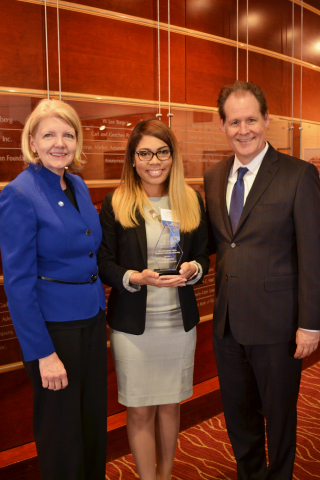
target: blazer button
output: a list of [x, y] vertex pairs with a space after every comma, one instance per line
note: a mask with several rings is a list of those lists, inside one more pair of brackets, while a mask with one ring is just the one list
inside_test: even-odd
[[91, 231], [89, 229], [87, 230], [86, 231], [86, 235], [89, 235], [87, 236], [91, 235]]
[[233, 242], [231, 245], [231, 248], [235, 248], [236, 246], [235, 242], [234, 244]]
[[94, 257], [94, 252], [90, 252], [89, 255], [90, 258]]

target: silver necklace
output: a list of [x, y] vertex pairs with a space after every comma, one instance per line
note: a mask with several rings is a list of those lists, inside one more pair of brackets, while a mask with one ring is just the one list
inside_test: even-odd
[[152, 210], [149, 210], [149, 214], [150, 213], [152, 218], [155, 220], [157, 219], [161, 224], [161, 214], [157, 214], [154, 209], [150, 209]]
[[[153, 220], [154, 219], [156, 221], [158, 220], [161, 224], [161, 212], [159, 215], [155, 210], [156, 207], [155, 207], [151, 204], [153, 208], [154, 209], [150, 209], [149, 212]], [[168, 195], [166, 205], [166, 210], [168, 207], [168, 203], [169, 197]]]

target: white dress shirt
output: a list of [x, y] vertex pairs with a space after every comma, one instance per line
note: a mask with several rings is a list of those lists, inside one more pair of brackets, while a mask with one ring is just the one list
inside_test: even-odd
[[243, 165], [235, 155], [235, 157], [233, 165], [230, 170], [229, 175], [226, 193], [226, 202], [228, 213], [230, 208], [231, 199], [233, 188], [237, 180], [238, 174], [238, 170], [240, 167], [244, 167], [248, 168], [248, 172], [243, 176], [245, 190], [244, 195], [244, 204], [252, 186], [261, 165], [263, 159], [270, 145], [266, 142], [265, 148], [247, 165]]
[[[244, 193], [244, 204], [252, 186], [261, 165], [263, 159], [270, 145], [266, 142], [265, 148], [247, 165], [243, 165], [235, 155], [234, 162], [230, 170], [229, 174], [227, 187], [226, 192], [226, 203], [228, 212], [229, 214], [231, 199], [233, 188], [237, 180], [238, 174], [238, 170], [240, 167], [244, 167], [248, 168], [248, 172], [243, 176], [245, 192]], [[316, 332], [318, 330], [314, 330], [304, 329], [300, 328], [300, 329], [312, 332]]]

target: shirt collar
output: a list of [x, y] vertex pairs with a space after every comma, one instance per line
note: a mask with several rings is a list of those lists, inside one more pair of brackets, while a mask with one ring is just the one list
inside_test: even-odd
[[[40, 163], [32, 164], [34, 163], [29, 163], [28, 170], [33, 174], [40, 178], [47, 183], [50, 184], [55, 187], [61, 189], [60, 176], [57, 174], [48, 169], [41, 164]], [[69, 180], [69, 175], [68, 178]]]
[[245, 165], [242, 164], [239, 160], [235, 154], [235, 156], [231, 172], [231, 176], [233, 176], [237, 171], [240, 167], [244, 167], [248, 168], [249, 171], [254, 174], [258, 174], [257, 173], [264, 157], [269, 147], [269, 145], [267, 141], [266, 144], [264, 148], [249, 164]]

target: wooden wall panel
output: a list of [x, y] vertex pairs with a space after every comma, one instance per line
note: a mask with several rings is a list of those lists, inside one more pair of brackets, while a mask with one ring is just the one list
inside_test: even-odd
[[320, 4], [319, 0], [309, 0], [306, 2], [304, 2], [309, 4], [309, 5], [314, 7], [315, 8], [320, 10]]
[[87, 6], [110, 11], [117, 12], [129, 15], [141, 17], [142, 16], [145, 18], [153, 20], [154, 18], [155, 2], [152, 0], [136, 0], [132, 1], [124, 0], [77, 0], [73, 3], [76, 3], [80, 5]]
[[[66, 10], [60, 10], [61, 81], [63, 91], [101, 95], [150, 99], [158, 99], [157, 59], [157, 34], [156, 29]], [[9, 0], [0, 0], [0, 14], [7, 19], [1, 25], [1, 34], [3, 38], [10, 38], [10, 42], [6, 42], [1, 54], [0, 85], [4, 86], [34, 89], [46, 89], [44, 30], [43, 6]], [[172, 86], [171, 101], [185, 103], [185, 38], [181, 35], [171, 34], [171, 72]], [[50, 90], [59, 90], [58, 75], [56, 9], [48, 8], [48, 41]], [[161, 48], [161, 94], [164, 101], [168, 98], [168, 53], [167, 33], [162, 31], [160, 36]]]
[[236, 0], [196, 2], [195, 0], [186, 0], [186, 27], [190, 29], [236, 40]]
[[0, 0], [0, 17], [6, 21], [1, 21], [0, 28], [2, 42], [1, 43], [0, 68], [0, 85], [21, 88], [43, 89], [46, 81], [45, 66], [45, 49], [43, 8], [41, 6], [12, 0]]
[[32, 389], [30, 381], [24, 369], [20, 369], [10, 372], [0, 374], [0, 397], [1, 401], [0, 416], [0, 451], [2, 451], [26, 443], [33, 441], [32, 424]]
[[224, 85], [235, 81], [236, 75], [235, 64], [236, 66], [236, 50], [232, 47], [192, 37], [186, 37], [186, 102], [192, 104], [201, 105], [216, 106], [216, 101], [221, 88]]
[[[288, 0], [268, 0], [268, 2], [261, 2], [261, 0], [249, 0], [249, 44], [288, 56], [292, 56], [292, 2]], [[229, 0], [222, 2], [208, 2], [198, 3], [193, 0], [187, 0], [186, 7], [186, 26], [191, 29], [236, 40], [236, 0]], [[316, 65], [320, 65], [319, 51], [316, 46], [319, 42], [320, 16], [304, 8], [303, 53], [303, 60]], [[295, 37], [294, 54], [295, 58], [300, 59], [301, 33], [301, 9], [300, 5], [295, 5], [294, 14], [294, 31]], [[246, 0], [239, 0], [239, 42], [247, 43]]]
[[[291, 117], [292, 111], [292, 67], [291, 63], [282, 61], [274, 58], [251, 52], [249, 52], [249, 80], [259, 84], [266, 94], [269, 112], [274, 115]], [[319, 87], [320, 79], [320, 72], [307, 68], [303, 67], [302, 92], [302, 118], [314, 121], [320, 122], [320, 110], [318, 106], [320, 103], [320, 91]], [[294, 85], [293, 116], [300, 119], [300, 65], [294, 65]], [[246, 77], [246, 51], [240, 51], [239, 60], [239, 79], [245, 81]]]
[[[304, 8], [303, 15], [303, 53], [302, 57], [304, 61], [308, 62], [317, 66], [320, 66], [320, 16]], [[301, 29], [301, 7], [297, 5], [295, 7], [295, 35], [296, 39], [295, 44], [295, 50], [294, 54], [295, 58], [300, 59], [301, 57], [301, 39], [300, 35]], [[320, 2], [318, 2], [318, 8], [320, 8]]]
[[198, 384], [218, 375], [216, 361], [214, 356], [213, 347], [212, 320], [204, 323], [199, 323], [197, 327], [197, 343], [195, 356], [194, 379], [194, 384]]
[[[303, 71], [303, 88], [302, 97], [303, 101], [302, 106], [302, 118], [315, 121], [320, 122], [320, 72], [315, 71], [310, 69], [304, 68]], [[298, 70], [297, 75], [300, 75], [300, 69], [296, 69]]]
[[[286, 55], [292, 55], [291, 33], [292, 15], [292, 3], [288, 0], [270, 0], [266, 1], [256, 0], [250, 0], [249, 5], [249, 45], [252, 45]], [[239, 0], [239, 42], [246, 43], [247, 35], [246, 31], [247, 27], [247, 22], [246, 17], [247, 13], [245, 0]]]
[[[60, 11], [61, 64], [62, 91], [66, 91], [111, 96], [141, 98], [154, 100], [158, 98], [157, 56], [157, 33], [155, 29], [134, 24], [67, 11]], [[172, 82], [171, 101], [185, 103], [185, 38], [181, 35], [171, 34], [171, 76]], [[58, 62], [55, 49], [56, 37], [55, 12], [51, 8], [49, 17], [50, 21], [50, 83], [53, 89], [58, 89]], [[165, 102], [168, 97], [168, 57], [167, 32], [161, 31], [160, 39], [161, 49], [161, 96]]]
[[[116, 12], [140, 17], [151, 20], [157, 20], [157, 4], [156, 0], [130, 0], [132, 1], [124, 0], [77, 0], [76, 4], [84, 5]], [[174, 25], [185, 26], [185, 0], [175, 0], [173, 3], [171, 0], [170, 13], [171, 23]], [[168, 17], [168, 2], [160, 1], [160, 22], [167, 23]]]
[[[156, 29], [61, 9], [60, 15], [61, 64], [62, 90], [87, 94], [106, 95], [157, 100], [157, 40]], [[236, 48], [187, 36], [171, 34], [171, 101], [176, 102], [214, 106], [221, 86], [236, 79]], [[43, 6], [11, 0], [0, 0], [0, 14], [7, 19], [1, 25], [2, 38], [9, 38], [11, 42], [4, 42], [0, 63], [0, 85], [15, 87], [46, 89]], [[278, 1], [271, 0], [274, 9], [259, 0], [253, 0], [250, 4], [249, 43], [287, 54], [291, 54], [291, 13], [289, 1], [280, 2], [277, 16], [273, 15]], [[287, 62], [249, 52], [249, 75], [252, 80], [265, 85], [272, 114], [291, 116], [291, 65]], [[229, 8], [225, 8], [225, 3], [220, 2], [201, 4], [188, 0], [186, 4], [186, 23], [187, 27], [234, 38], [234, 0], [229, 0]], [[320, 24], [320, 16], [305, 9], [304, 50], [304, 59], [314, 63], [319, 62], [319, 55], [315, 47]], [[56, 9], [48, 7], [50, 89], [58, 90], [58, 71]], [[167, 32], [161, 32], [161, 100], [168, 100], [167, 41]], [[304, 112], [312, 111], [303, 117], [314, 120], [319, 117], [308, 94], [304, 99]], [[99, 6], [107, 9], [124, 8], [125, 2], [84, 2], [83, 5]], [[319, 73], [305, 69], [306, 93], [310, 93], [310, 85], [316, 84]], [[176, 16], [181, 15], [180, 25], [185, 23], [185, 11], [182, 0], [171, 3]], [[240, 78], [245, 79], [246, 60], [244, 50], [239, 51], [239, 66]], [[295, 83], [295, 116], [299, 116], [299, 101], [298, 74]], [[299, 39], [300, 7], [296, 6], [296, 35]], [[146, 17], [154, 16], [155, 1], [146, 8]], [[145, 6], [142, 0], [132, 7], [136, 13]], [[244, 2], [240, 2], [240, 17], [244, 15]], [[245, 40], [242, 36], [243, 22], [240, 20], [240, 40]], [[295, 55], [300, 55], [298, 40], [295, 46]]]
[[[291, 116], [291, 64], [278, 59], [255, 53], [249, 52], [249, 79], [255, 83], [259, 84], [266, 94], [269, 111], [272, 115], [287, 116]], [[244, 81], [246, 78], [246, 52], [242, 51], [239, 57], [239, 62], [241, 66], [240, 70], [239, 79]]]
[[0, 365], [6, 365], [12, 363], [19, 362], [21, 358], [20, 353], [20, 346], [18, 341], [16, 335], [8, 308], [8, 304], [3, 285], [0, 284]]

